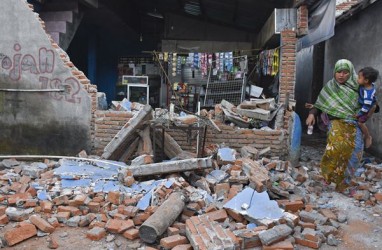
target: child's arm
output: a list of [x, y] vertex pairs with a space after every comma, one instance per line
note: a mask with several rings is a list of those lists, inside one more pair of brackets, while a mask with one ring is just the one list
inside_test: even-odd
[[[368, 114], [373, 107], [375, 103], [375, 96], [374, 98], [375, 93], [375, 89], [371, 90], [373, 91], [369, 91], [365, 90], [363, 94], [363, 105], [361, 109], [358, 114], [358, 117], [363, 115]], [[375, 111], [375, 108], [374, 109]]]

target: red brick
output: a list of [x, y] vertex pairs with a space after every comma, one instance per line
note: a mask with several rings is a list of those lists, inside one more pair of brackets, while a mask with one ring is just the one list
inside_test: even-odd
[[324, 216], [330, 219], [337, 220], [337, 216], [329, 209], [321, 209], [319, 212]]
[[187, 244], [188, 242], [187, 238], [183, 236], [179, 235], [175, 235], [171, 236], [168, 237], [164, 238], [163, 237], [160, 241], [160, 245], [164, 248], [169, 249], [171, 249], [176, 246], [182, 244]]
[[130, 229], [124, 232], [123, 235], [126, 238], [130, 240], [134, 240], [138, 238], [139, 238], [139, 230], [134, 228], [133, 228], [131, 229]]
[[43, 212], [46, 213], [51, 213], [52, 211], [53, 204], [49, 201], [40, 201], [40, 205]]
[[113, 191], [109, 192], [107, 197], [107, 201], [113, 203], [111, 204], [119, 205], [120, 203], [120, 192], [116, 192]]
[[189, 203], [187, 206], [188, 209], [193, 211], [197, 211], [196, 212], [200, 210], [201, 209], [200, 205], [196, 202], [192, 202], [194, 203]]
[[[236, 247], [239, 247], [237, 246], [241, 245], [241, 239], [238, 237], [232, 232], [228, 229], [223, 230], [225, 231], [226, 235], [230, 238], [231, 238], [231, 241], [234, 242]], [[218, 225], [216, 226], [215, 227], [215, 228], [220, 227], [222, 226]]]
[[308, 247], [316, 249], [319, 249], [321, 245], [321, 242], [320, 241], [316, 242], [311, 241], [303, 239], [299, 237], [295, 237], [295, 240], [296, 244], [297, 244]]
[[195, 211], [187, 209], [188, 208], [184, 208], [183, 212], [182, 213], [182, 214], [187, 216], [190, 217], [194, 215], [195, 215]]
[[126, 207], [125, 207], [122, 213], [130, 218], [131, 218], [135, 217], [139, 210], [137, 207], [133, 206], [128, 206]]
[[44, 232], [49, 233], [53, 233], [55, 229], [54, 227], [45, 220], [39, 216], [37, 215], [33, 215], [29, 217], [30, 222], [36, 226], [39, 229]]
[[14, 205], [19, 201], [23, 201], [23, 202], [27, 200], [28, 199], [32, 198], [30, 194], [28, 193], [17, 193], [19, 194], [9, 195], [8, 198], [8, 204], [10, 205]]
[[76, 207], [70, 206], [59, 206], [57, 211], [60, 212], [69, 212], [71, 216], [75, 216], [82, 215], [81, 211]]
[[305, 229], [306, 228], [316, 229], [316, 225], [313, 223], [311, 223], [299, 221], [298, 225]]
[[4, 235], [4, 238], [7, 243], [8, 246], [12, 246], [16, 244], [34, 236], [37, 235], [37, 230], [35, 226], [31, 224], [27, 223], [23, 223], [25, 224], [20, 224], [20, 227], [15, 228], [7, 230]]
[[116, 219], [125, 220], [127, 216], [119, 213], [116, 213], [113, 218]]
[[93, 198], [92, 202], [95, 202], [100, 203], [104, 201], [104, 197], [102, 196], [97, 196]]
[[301, 201], [289, 201], [284, 203], [284, 207], [285, 211], [297, 212], [298, 211], [303, 209], [304, 205], [305, 204]]
[[132, 220], [126, 220], [128, 221], [115, 219], [110, 219], [106, 224], [106, 226], [105, 227], [108, 232], [115, 233], [122, 233], [127, 230], [134, 227], [134, 224]]
[[86, 200], [88, 197], [84, 194], [79, 194], [81, 195], [77, 195], [73, 200], [74, 201], [69, 201], [69, 205], [78, 207], [79, 206], [84, 205]]
[[34, 187], [30, 186], [27, 190], [26, 192], [28, 193], [33, 197], [37, 196], [37, 191]]
[[53, 203], [56, 205], [67, 205], [69, 202], [69, 198], [65, 195], [61, 196], [60, 196], [53, 199]]
[[219, 210], [215, 207], [217, 206], [211, 205], [205, 209], [206, 214], [207, 213], [212, 212]]
[[70, 217], [70, 212], [58, 212], [55, 216], [58, 220], [60, 222], [66, 222]]
[[272, 245], [267, 246], [263, 246], [263, 250], [293, 250], [294, 248], [293, 244], [289, 241], [288, 240], [284, 240], [284, 241], [276, 243]]
[[305, 207], [305, 211], [310, 212], [314, 209], [314, 206], [310, 204], [307, 204]]
[[24, 185], [18, 182], [14, 182], [10, 187], [9, 189], [15, 191], [17, 193], [21, 193], [20, 190], [22, 187]]
[[89, 202], [88, 207], [90, 211], [90, 212], [94, 213], [98, 213], [100, 209], [100, 203], [96, 202]]
[[186, 233], [186, 224], [184, 223], [178, 222], [174, 222], [173, 225], [170, 226], [178, 229], [179, 229], [180, 235], [185, 235]]
[[124, 205], [129, 206], [135, 206], [137, 203], [137, 199], [133, 198], [129, 198], [131, 199], [125, 199], [123, 203]]
[[177, 228], [172, 227], [168, 227], [167, 230], [167, 235], [170, 236], [179, 234], [179, 231], [181, 231]]
[[226, 209], [226, 211], [230, 217], [232, 217], [235, 221], [240, 222], [244, 222], [245, 220], [245, 218], [243, 217], [244, 216], [238, 213], [233, 210], [229, 209]]
[[104, 228], [106, 225], [106, 223], [104, 222], [94, 220], [90, 223], [89, 228], [90, 229], [91, 229], [95, 227], [99, 227]]
[[374, 196], [376, 199], [376, 200], [381, 202], [382, 200], [382, 193], [375, 193]]
[[316, 242], [320, 241], [320, 237], [317, 231], [316, 231], [313, 229], [307, 228], [303, 230], [302, 235], [304, 238], [305, 239], [311, 241]]
[[4, 214], [0, 216], [0, 225], [4, 225], [9, 223], [9, 219], [8, 219], [7, 215]]
[[228, 217], [227, 213], [223, 208], [222, 210], [218, 210], [213, 212], [208, 213], [202, 216], [207, 216], [209, 220], [213, 221], [217, 221], [222, 222]]
[[157, 206], [150, 206], [146, 208], [145, 212], [150, 214], [150, 215], [154, 213], [158, 208]]
[[227, 199], [228, 197], [228, 201], [229, 200], [236, 196], [240, 191], [240, 187], [236, 186], [237, 185], [232, 185], [232, 186], [229, 191], [228, 195]]
[[181, 245], [175, 246], [175, 247], [171, 249], [173, 250], [193, 250], [193, 248], [191, 244], [183, 244]]
[[106, 232], [104, 228], [96, 227], [93, 228], [87, 232], [86, 237], [90, 239], [91, 240], [96, 241], [100, 240], [106, 236]]
[[28, 176], [25, 176], [25, 175], [21, 177], [19, 181], [20, 183], [24, 184], [28, 184], [31, 180], [32, 179]]
[[207, 250], [207, 247], [204, 242], [201, 236], [197, 235], [195, 235], [194, 238], [194, 240], [196, 244], [199, 248], [201, 250]]
[[0, 215], [4, 215], [5, 213], [5, 211], [7, 207], [3, 206], [0, 206]]
[[148, 213], [139, 213], [141, 214], [137, 214], [133, 219], [134, 224], [136, 225], [140, 225], [144, 223], [144, 221], [146, 221], [150, 216], [150, 214]]
[[28, 208], [32, 207], [36, 207], [37, 205], [38, 200], [36, 199], [30, 199], [26, 200], [23, 206], [23, 207]]
[[49, 224], [50, 224], [55, 228], [59, 227], [60, 225], [60, 224], [57, 219], [58, 218], [53, 217], [49, 219], [48, 220]]
[[226, 198], [228, 197], [228, 195], [230, 188], [230, 184], [228, 183], [219, 183], [220, 184], [216, 184], [214, 187], [215, 195], [216, 193], [218, 197], [223, 196]]

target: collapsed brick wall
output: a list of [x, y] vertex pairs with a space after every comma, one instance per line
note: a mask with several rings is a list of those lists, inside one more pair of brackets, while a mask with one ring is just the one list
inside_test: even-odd
[[129, 111], [109, 111], [111, 110], [105, 111], [97, 110], [95, 113], [95, 123], [94, 146], [93, 153], [97, 155], [102, 155], [104, 149], [107, 145], [121, 129], [134, 115], [134, 113]]
[[302, 36], [308, 34], [308, 9], [307, 5], [301, 5], [297, 10], [297, 32], [298, 36]]
[[[207, 129], [206, 145], [211, 144], [221, 144], [223, 143], [227, 146], [235, 149], [239, 151], [243, 146], [251, 145], [258, 149], [263, 149], [268, 147], [272, 148], [270, 154], [273, 156], [285, 156], [287, 151], [287, 138], [288, 136], [285, 130], [276, 130], [268, 131], [245, 129], [239, 129], [223, 124], [218, 125], [222, 132], [219, 132], [210, 128]], [[196, 139], [191, 140], [191, 145], [188, 141], [186, 131], [176, 130], [169, 130], [168, 133], [176, 140], [183, 150], [194, 152], [196, 152]]]
[[279, 88], [280, 102], [285, 103], [288, 93], [290, 99], [294, 100], [295, 91], [296, 69], [296, 45], [297, 43], [296, 32], [292, 30], [286, 30], [281, 32], [281, 49], [280, 72], [280, 86]]

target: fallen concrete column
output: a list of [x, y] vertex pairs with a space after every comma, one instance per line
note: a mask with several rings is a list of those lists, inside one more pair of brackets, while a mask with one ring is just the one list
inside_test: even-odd
[[132, 118], [127, 122], [124, 126], [110, 142], [105, 148], [102, 157], [103, 159], [118, 160], [123, 155], [125, 147], [129, 146], [138, 135], [137, 130], [142, 128], [145, 124], [144, 121], [152, 119], [152, 109], [150, 105], [145, 105], [143, 109], [142, 109]]
[[[173, 158], [181, 154], [183, 151], [181, 147], [179, 145], [169, 134], [165, 132], [165, 136], [164, 141], [165, 142], [164, 147], [164, 152], [168, 158], [172, 159]], [[155, 132], [156, 145], [160, 147], [158, 148], [162, 148], [162, 131], [156, 129]]]
[[123, 154], [120, 158], [119, 161], [123, 162], [127, 162], [132, 155], [133, 155], [135, 151], [136, 152], [138, 146], [139, 140], [141, 138], [137, 137], [130, 145], [128, 148]]
[[191, 171], [193, 170], [211, 168], [212, 166], [212, 160], [209, 158], [195, 158], [189, 159], [184, 160], [164, 162], [149, 164], [141, 166], [132, 166], [121, 170], [118, 175], [118, 178], [121, 182], [126, 175], [127, 171], [131, 172], [134, 177], [141, 176], [145, 176], [162, 174], [166, 173], [181, 172]]
[[171, 194], [167, 200], [158, 208], [156, 212], [152, 215], [143, 223], [139, 229], [139, 235], [141, 239], [145, 242], [150, 243], [154, 243], [158, 236], [162, 235], [167, 229], [176, 219], [182, 212], [185, 206], [185, 196], [180, 192], [176, 192]]

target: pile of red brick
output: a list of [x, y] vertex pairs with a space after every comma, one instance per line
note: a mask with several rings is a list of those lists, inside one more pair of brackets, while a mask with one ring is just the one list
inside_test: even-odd
[[[128, 240], [135, 240], [140, 237], [139, 228], [174, 191], [182, 191], [188, 199], [183, 211], [178, 218], [151, 247], [167, 249], [247, 249], [261, 246], [265, 249], [294, 249], [295, 244], [318, 249], [325, 242], [330, 245], [338, 245], [337, 234], [340, 223], [346, 222], [346, 216], [331, 209], [317, 205], [318, 194], [323, 190], [319, 184], [322, 178], [314, 164], [304, 167], [292, 167], [290, 163], [275, 158], [258, 160], [255, 152], [246, 156], [253, 158], [239, 158], [231, 162], [224, 161], [220, 159], [214, 160], [215, 169], [225, 172], [228, 177], [213, 181], [207, 175], [210, 171], [184, 174], [173, 174], [166, 177], [173, 179], [172, 185], [168, 188], [164, 185], [159, 185], [153, 192], [153, 203], [143, 211], [135, 206], [144, 194], [130, 195], [123, 192], [94, 193], [90, 187], [85, 190], [74, 189], [57, 190], [53, 188], [60, 180], [54, 173], [54, 169], [58, 166], [57, 162], [45, 160], [47, 168], [38, 172], [23, 168], [22, 163], [12, 160], [0, 162], [2, 169], [0, 173], [0, 225], [14, 223], [15, 227], [2, 233], [6, 244], [11, 246], [37, 235], [38, 230], [50, 234], [58, 227], [89, 227], [86, 237], [92, 240], [102, 240], [109, 234], [121, 234]], [[264, 218], [256, 220], [234, 210], [223, 208], [225, 204], [243, 190], [247, 185], [259, 192], [268, 192], [271, 198], [276, 199], [283, 212], [281, 218], [273, 220]], [[378, 178], [381, 172], [378, 166], [369, 164], [364, 178]], [[52, 195], [50, 200], [38, 200], [38, 188], [35, 183], [40, 187], [48, 187], [47, 191]], [[379, 202], [381, 193], [374, 190], [373, 202]], [[207, 193], [213, 200], [205, 199], [201, 192]], [[48, 245], [54, 249], [57, 245], [51, 240]], [[251, 150], [245, 149], [242, 154]]]

